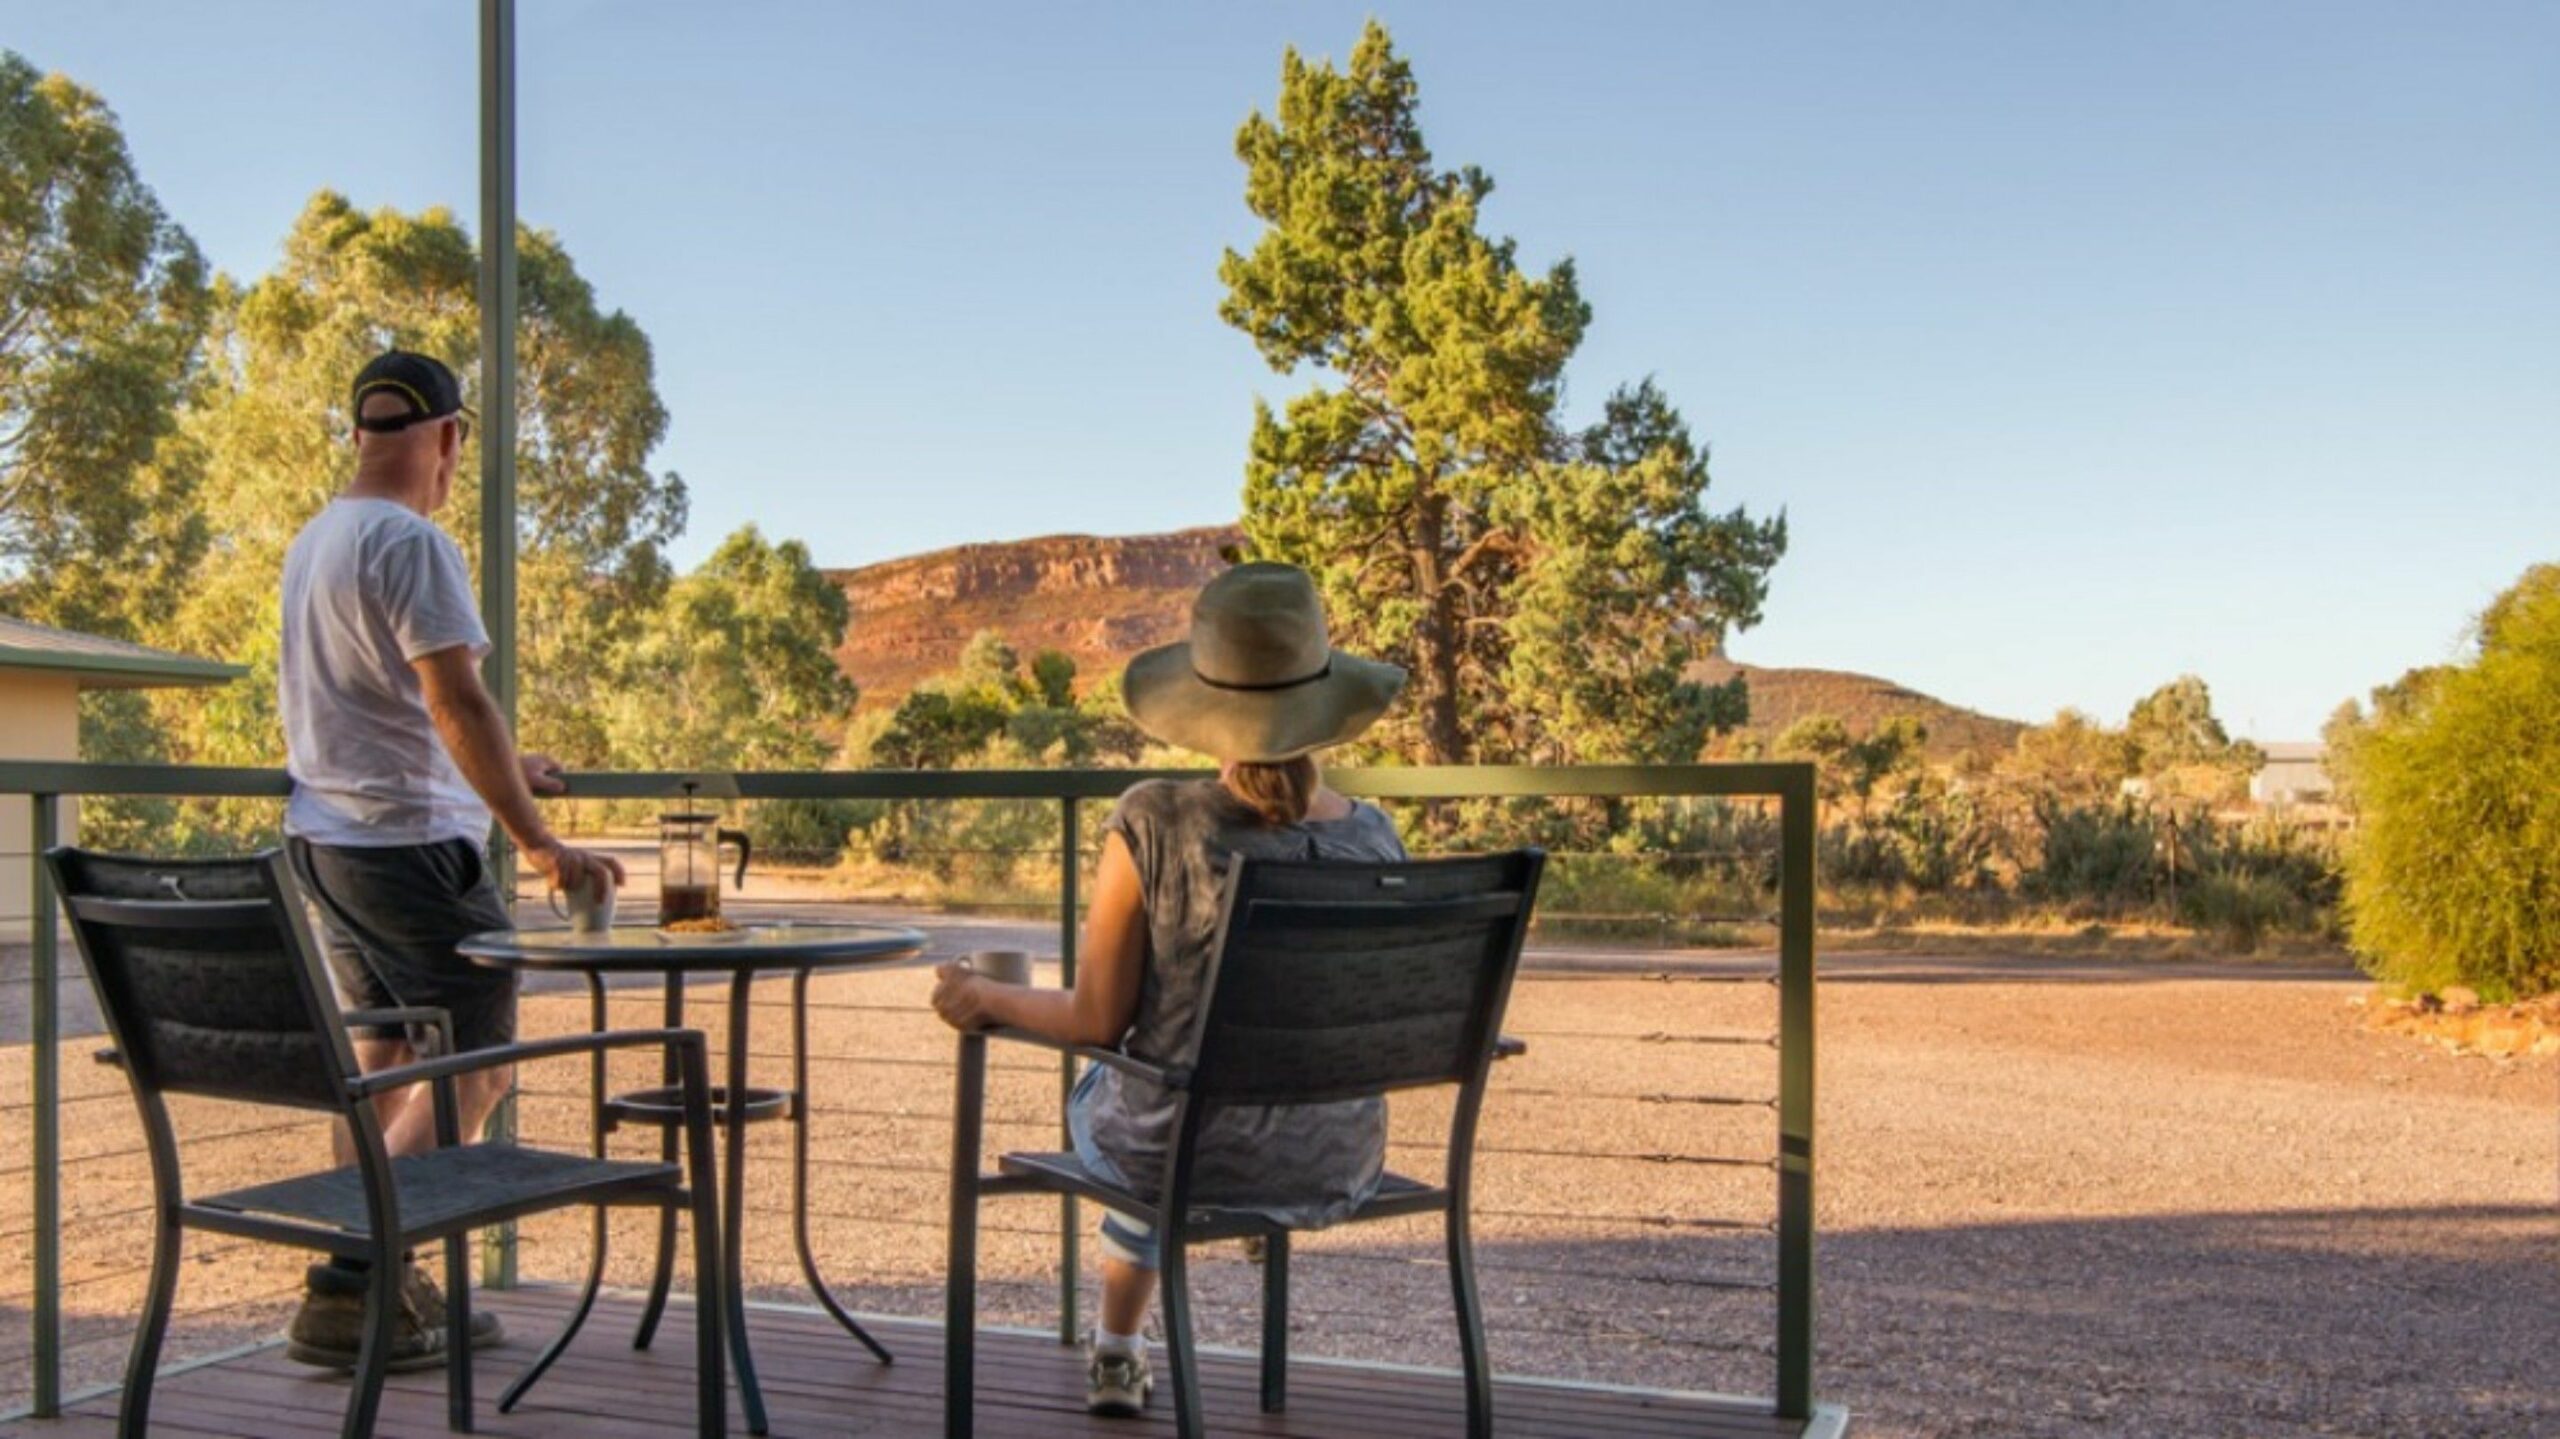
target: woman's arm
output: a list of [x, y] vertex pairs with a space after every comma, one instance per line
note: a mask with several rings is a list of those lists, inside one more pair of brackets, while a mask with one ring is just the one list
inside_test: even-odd
[[933, 1004], [938, 1013], [955, 1028], [1016, 1027], [1067, 1043], [1110, 1047], [1122, 1038], [1133, 1020], [1146, 958], [1146, 930], [1143, 895], [1136, 866], [1124, 840], [1116, 833], [1106, 836], [1085, 929], [1076, 984], [1072, 990], [1009, 985], [978, 976], [956, 962], [939, 966]]

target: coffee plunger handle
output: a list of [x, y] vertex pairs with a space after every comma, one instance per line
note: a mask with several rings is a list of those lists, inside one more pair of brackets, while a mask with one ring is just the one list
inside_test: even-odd
[[719, 829], [715, 835], [715, 845], [734, 843], [738, 850], [738, 860], [733, 887], [742, 890], [751, 852], [751, 838], [745, 831], [732, 829]]

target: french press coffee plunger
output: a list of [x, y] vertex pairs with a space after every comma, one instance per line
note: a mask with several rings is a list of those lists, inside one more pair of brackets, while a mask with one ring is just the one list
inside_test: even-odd
[[659, 815], [660, 878], [659, 925], [663, 927], [684, 921], [719, 917], [720, 911], [719, 884], [722, 847], [734, 845], [737, 855], [734, 884], [742, 888], [751, 852], [751, 840], [744, 831], [717, 827], [717, 814], [696, 810], [695, 783], [684, 783], [685, 800], [681, 811]]

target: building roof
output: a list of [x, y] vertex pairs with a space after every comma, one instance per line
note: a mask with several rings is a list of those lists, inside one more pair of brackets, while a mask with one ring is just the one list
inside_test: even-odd
[[103, 637], [54, 628], [0, 614], [0, 669], [74, 675], [83, 689], [218, 685], [247, 675], [247, 668]]

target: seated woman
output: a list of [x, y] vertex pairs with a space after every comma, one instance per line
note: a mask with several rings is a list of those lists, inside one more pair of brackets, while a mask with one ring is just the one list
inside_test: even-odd
[[[1158, 739], [1217, 758], [1220, 777], [1187, 782], [1147, 781], [1128, 790], [1110, 816], [1073, 990], [1003, 985], [951, 964], [940, 968], [933, 1005], [953, 1027], [1013, 1026], [1072, 1043], [1115, 1047], [1154, 1063], [1177, 1062], [1204, 999], [1204, 972], [1217, 936], [1222, 875], [1229, 856], [1376, 861], [1405, 857], [1393, 823], [1380, 811], [1324, 788], [1312, 752], [1353, 739], [1383, 713], [1405, 680], [1402, 669], [1332, 651], [1314, 584], [1302, 569], [1247, 563], [1220, 575], [1197, 596], [1189, 641], [1145, 653], [1130, 664], [1123, 689], [1132, 720]], [[1319, 1227], [1345, 1216], [1374, 1195], [1384, 1167], [1385, 1105], [1374, 1099], [1322, 1105], [1219, 1110], [1202, 1130], [1195, 1192], [1203, 1202], [1260, 1212], [1296, 1227]], [[1159, 1267], [1149, 1226], [1109, 1211], [1101, 1218], [1103, 1305], [1089, 1360], [1089, 1410], [1130, 1417], [1142, 1411], [1151, 1384], [1140, 1330]], [[1175, 1103], [1152, 1083], [1093, 1065], [1072, 1095], [1069, 1118], [1078, 1154], [1087, 1167], [1144, 1195], [1161, 1186]]]

